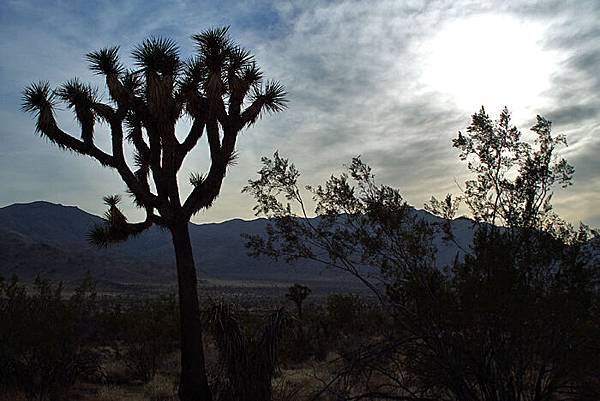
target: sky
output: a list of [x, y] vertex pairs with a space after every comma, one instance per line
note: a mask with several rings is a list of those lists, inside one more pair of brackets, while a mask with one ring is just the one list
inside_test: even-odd
[[[276, 151], [292, 160], [302, 173], [302, 184], [319, 184], [358, 154], [371, 165], [379, 183], [398, 187], [408, 202], [419, 208], [433, 195], [457, 192], [467, 173], [450, 141], [470, 123], [470, 116], [483, 105], [493, 118], [507, 105], [517, 126], [526, 134], [538, 113], [553, 122], [553, 132], [565, 134], [570, 145], [561, 153], [575, 168], [574, 185], [566, 191], [557, 190], [554, 199], [555, 209], [568, 220], [600, 226], [600, 50], [600, 2], [596, 0], [498, 1], [441, 0], [437, 1], [184, 1], [2, 1], [0, 7], [0, 205], [41, 200], [76, 206], [99, 215], [104, 209], [101, 199], [107, 194], [124, 193], [125, 186], [115, 172], [102, 167], [93, 160], [57, 149], [34, 132], [34, 120], [20, 110], [21, 90], [32, 81], [48, 80], [54, 87], [74, 76], [96, 84], [106, 99], [108, 93], [97, 76], [87, 69], [84, 54], [108, 46], [119, 45], [125, 61], [132, 48], [148, 36], [166, 36], [178, 41], [184, 57], [193, 53], [191, 35], [212, 27], [230, 26], [231, 38], [254, 53], [267, 78], [282, 81], [289, 93], [289, 108], [284, 112], [266, 117], [240, 135], [238, 142], [239, 163], [228, 171], [221, 195], [212, 208], [193, 217], [196, 223], [253, 218], [253, 199], [239, 191], [260, 169], [260, 158]], [[204, 170], [208, 166], [206, 143], [201, 141], [200, 148], [188, 157], [185, 173]], [[77, 126], [71, 114], [58, 111], [61, 127], [77, 136]], [[128, 204], [123, 207], [134, 220], [143, 216]], [[108, 132], [97, 134], [100, 146], [108, 144]], [[190, 122], [183, 120], [177, 128], [183, 133]]]

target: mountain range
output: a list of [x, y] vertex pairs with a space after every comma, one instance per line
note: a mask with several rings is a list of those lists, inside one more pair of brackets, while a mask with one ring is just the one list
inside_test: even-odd
[[[103, 221], [100, 217], [86, 212], [74, 206], [65, 206], [43, 201], [15, 204], [0, 208], [0, 276], [9, 277], [15, 274], [21, 279], [30, 280], [39, 275], [49, 279], [75, 283], [81, 280], [88, 271], [101, 283], [134, 284], [175, 283], [175, 261], [169, 232], [154, 227], [127, 242], [105, 249], [97, 249], [88, 243], [87, 236], [92, 226]], [[248, 220], [234, 219], [222, 223], [196, 224], [190, 223], [190, 234], [200, 278], [204, 280], [265, 281], [290, 282], [312, 282], [349, 284], [354, 281], [351, 277], [313, 262], [301, 261], [293, 266], [266, 258], [249, 257], [241, 233], [264, 234], [267, 223], [265, 219]], [[457, 219], [452, 223], [460, 243], [467, 244], [472, 240], [472, 223], [466, 219]], [[458, 250], [455, 246], [437, 239], [438, 263], [442, 265], [452, 262]], [[416, 210], [426, 220], [433, 221], [438, 218], [422, 210]]]

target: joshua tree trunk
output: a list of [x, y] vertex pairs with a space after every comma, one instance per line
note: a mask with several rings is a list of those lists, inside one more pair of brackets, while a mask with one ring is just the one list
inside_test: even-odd
[[298, 301], [300, 302], [295, 302], [296, 304], [298, 317], [301, 321], [302, 319], [302, 301]]
[[176, 259], [178, 282], [180, 313], [181, 339], [181, 371], [179, 393], [180, 401], [210, 401], [212, 397], [206, 376], [202, 335], [202, 325], [199, 306], [197, 286], [197, 279], [187, 221], [171, 228], [171, 230]]

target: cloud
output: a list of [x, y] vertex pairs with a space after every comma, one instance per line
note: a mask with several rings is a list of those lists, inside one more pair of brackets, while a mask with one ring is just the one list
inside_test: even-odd
[[[269, 116], [242, 134], [239, 144], [240, 163], [228, 172], [222, 195], [214, 208], [196, 217], [198, 222], [252, 216], [250, 199], [238, 191], [259, 167], [261, 157], [278, 149], [301, 169], [306, 183], [320, 182], [359, 153], [372, 166], [380, 182], [400, 186], [409, 201], [419, 206], [431, 196], [454, 190], [466, 172], [451, 147], [451, 138], [469, 123], [469, 115], [476, 110], [461, 110], [452, 100], [423, 85], [420, 79], [423, 66], [419, 48], [445, 24], [473, 15], [499, 13], [546, 27], [543, 48], [556, 53], [558, 69], [552, 77], [549, 89], [532, 109], [553, 119], [556, 131], [567, 134], [572, 145], [566, 153], [580, 174], [569, 198], [557, 196], [560, 211], [574, 217], [580, 211], [598, 225], [600, 220], [590, 199], [600, 194], [598, 180], [600, 165], [592, 150], [597, 149], [600, 78], [597, 72], [600, 55], [597, 21], [600, 11], [597, 1], [497, 2], [455, 1], [300, 1], [196, 2], [179, 0], [172, 2], [110, 1], [73, 3], [63, 2], [6, 2], [0, 11], [0, 34], [6, 39], [0, 48], [3, 64], [0, 68], [0, 115], [5, 122], [0, 130], [3, 147], [0, 152], [0, 184], [4, 189], [0, 203], [40, 199], [50, 195], [53, 182], [69, 182], [71, 188], [55, 194], [55, 200], [88, 205], [89, 211], [101, 211], [100, 196], [123, 189], [117, 178], [86, 160], [58, 154], [30, 133], [34, 124], [18, 110], [19, 90], [30, 80], [40, 78], [56, 83], [75, 75], [96, 80], [86, 69], [82, 54], [105, 45], [121, 44], [124, 54], [147, 35], [165, 34], [177, 39], [186, 55], [192, 51], [189, 35], [213, 25], [231, 25], [232, 36], [254, 52], [267, 77], [283, 81], [290, 94], [290, 108], [285, 113]], [[185, 172], [205, 169], [205, 148], [191, 155]], [[18, 155], [35, 154], [41, 170], [33, 174]], [[63, 122], [73, 128], [72, 117], [63, 117]], [[44, 178], [44, 166], [53, 168]], [[16, 176], [23, 184], [13, 185]]]

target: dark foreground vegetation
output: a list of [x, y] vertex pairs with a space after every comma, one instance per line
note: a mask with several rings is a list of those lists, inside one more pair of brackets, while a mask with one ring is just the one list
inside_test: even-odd
[[[146, 400], [157, 401], [177, 399], [179, 332], [179, 311], [175, 296], [141, 299], [99, 297], [93, 281], [90, 277], [69, 294], [59, 285], [38, 279], [30, 286], [15, 278], [0, 283], [0, 371], [0, 400]], [[221, 302], [214, 302], [201, 312], [203, 320], [210, 329], [204, 344], [208, 357], [210, 384], [217, 399], [226, 400], [246, 399], [252, 391], [253, 399], [302, 399], [315, 392], [320, 383], [314, 375], [319, 371], [326, 372], [328, 363], [349, 351], [349, 346], [383, 331], [384, 317], [373, 302], [366, 301], [356, 294], [331, 294], [319, 304], [308, 303], [303, 321], [281, 310], [245, 309]], [[285, 305], [285, 299], [272, 299], [273, 303]], [[371, 326], [375, 321], [378, 328], [375, 332]]]
[[[210, 300], [204, 301], [200, 320], [208, 335], [196, 339], [203, 348], [207, 381], [213, 399], [227, 401], [290, 400], [539, 401], [594, 401], [600, 399], [600, 275], [598, 233], [583, 225], [573, 228], [552, 211], [551, 198], [554, 185], [568, 186], [574, 169], [555, 152], [565, 139], [551, 136], [550, 123], [539, 116], [532, 130], [537, 139], [532, 145], [522, 140], [506, 109], [495, 122], [482, 109], [453, 143], [473, 174], [458, 198], [432, 199], [427, 208], [441, 218], [434, 223], [421, 219], [394, 188], [376, 184], [371, 169], [356, 157], [343, 175], [331, 177], [324, 185], [310, 188], [320, 219], [307, 218], [295, 166], [277, 154], [271, 159], [265, 158], [260, 177], [245, 188], [257, 198], [257, 212], [272, 219], [266, 237], [247, 237], [251, 253], [292, 261], [306, 257], [355, 276], [371, 294], [332, 294], [319, 303], [310, 288], [297, 284], [261, 308]], [[60, 287], [39, 279], [29, 288], [14, 279], [0, 283], [0, 387], [5, 400], [175, 400], [180, 377], [177, 356], [181, 348], [180, 309], [176, 296], [144, 299], [98, 298], [90, 278], [69, 295]], [[461, 206], [471, 215], [474, 235], [471, 245], [461, 246], [450, 223]], [[435, 238], [456, 242], [460, 250], [452, 264], [441, 269], [435, 262]]]

